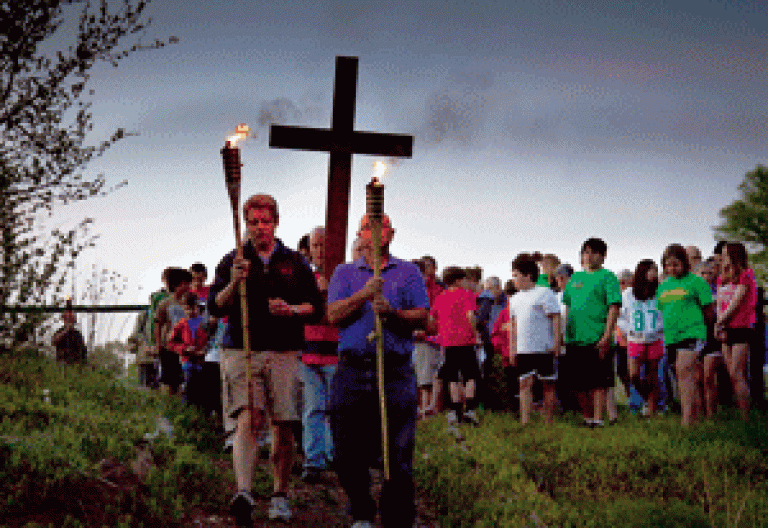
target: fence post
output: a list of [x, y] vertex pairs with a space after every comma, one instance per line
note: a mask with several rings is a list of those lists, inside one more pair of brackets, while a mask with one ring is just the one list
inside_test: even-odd
[[763, 287], [757, 287], [756, 320], [755, 331], [750, 353], [750, 370], [751, 376], [750, 393], [753, 409], [766, 410], [764, 375], [763, 367], [766, 359], [765, 336], [765, 292]]

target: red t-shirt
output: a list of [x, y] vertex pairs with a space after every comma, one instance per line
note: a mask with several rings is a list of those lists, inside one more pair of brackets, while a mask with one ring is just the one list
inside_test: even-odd
[[[339, 332], [337, 327], [325, 324], [314, 324], [310, 325], [305, 325], [304, 332], [306, 348], [302, 355], [302, 360], [304, 364], [311, 365], [334, 365], [338, 363], [338, 357], [336, 350], [339, 339]], [[318, 281], [322, 274], [315, 272], [315, 277]]]
[[191, 288], [189, 292], [195, 294], [198, 298], [198, 300], [204, 303], [207, 302], [208, 297], [210, 289], [210, 286], [204, 285], [201, 288], [193, 290]]
[[437, 296], [431, 310], [431, 314], [437, 323], [438, 343], [443, 346], [467, 346], [476, 344], [476, 335], [467, 317], [467, 312], [476, 310], [477, 304], [477, 294], [461, 288], [445, 290]]
[[508, 366], [510, 353], [509, 346], [510, 342], [509, 327], [509, 304], [507, 303], [495, 321], [493, 330], [491, 334], [491, 342], [495, 350], [500, 352], [504, 366]]
[[729, 328], [751, 328], [756, 322], [756, 310], [757, 296], [756, 283], [753, 270], [748, 268], [743, 270], [736, 282], [732, 283], [723, 284], [721, 276], [717, 277], [718, 300], [720, 312], [724, 312], [727, 309], [734, 295], [738, 285], [743, 285], [746, 289], [744, 299], [726, 325]]
[[[425, 286], [426, 286], [430, 302], [430, 307], [434, 306], [434, 303], [437, 297], [445, 289], [431, 277], [427, 277], [425, 280]], [[427, 335], [425, 338], [426, 341], [433, 344], [439, 346], [440, 344], [436, 336], [432, 335]]]

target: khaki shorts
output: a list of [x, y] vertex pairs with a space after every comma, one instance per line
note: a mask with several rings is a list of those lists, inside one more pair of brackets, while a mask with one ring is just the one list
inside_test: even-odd
[[421, 387], [426, 386], [431, 386], [437, 373], [439, 361], [439, 351], [436, 345], [426, 342], [416, 342], [414, 345], [414, 363], [416, 375], [417, 386]]
[[[300, 417], [297, 411], [298, 385], [298, 369], [299, 363], [297, 351], [279, 352], [251, 352], [253, 395], [254, 408], [265, 410], [271, 421], [299, 421]], [[235, 418], [248, 403], [245, 354], [242, 350], [223, 349], [221, 359], [221, 367], [223, 379], [223, 409], [225, 417]], [[226, 420], [230, 422], [224, 426], [234, 428], [235, 420]]]

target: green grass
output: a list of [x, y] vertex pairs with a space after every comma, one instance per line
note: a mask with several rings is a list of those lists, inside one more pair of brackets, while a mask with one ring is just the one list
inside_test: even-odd
[[[214, 510], [225, 508], [229, 497], [227, 487], [234, 477], [217, 469], [215, 461], [225, 456], [220, 452], [222, 444], [213, 427], [201, 414], [185, 405], [177, 398], [164, 397], [154, 392], [137, 390], [130, 380], [116, 378], [105, 370], [77, 366], [63, 367], [51, 360], [28, 353], [15, 352], [0, 354], [0, 481], [14, 484], [0, 487], [0, 526], [3, 514], [20, 516], [39, 510], [41, 503], [67, 510], [60, 497], [100, 478], [99, 463], [105, 459], [128, 465], [137, 457], [136, 445], [157, 428], [157, 417], [164, 416], [174, 425], [173, 437], [161, 435], [153, 442], [154, 464], [143, 484], [126, 496], [117, 496], [116, 503], [105, 505], [103, 514], [106, 524], [127, 526], [182, 525], [185, 512], [193, 507]], [[74, 527], [89, 519], [75, 511], [71, 522]], [[49, 403], [44, 396], [43, 389], [49, 390]], [[265, 474], [256, 479], [269, 480]]]
[[593, 430], [580, 428], [576, 417], [562, 417], [550, 427], [538, 420], [523, 428], [513, 415], [485, 413], [481, 428], [465, 430], [466, 450], [446, 432], [442, 417], [422, 423], [417, 436], [416, 474], [419, 485], [426, 487], [441, 509], [443, 526], [731, 526], [768, 526], [768, 459], [768, 419], [756, 412], [748, 425], [728, 412], [714, 421], [683, 430], [678, 416], [660, 416], [651, 421], [623, 413], [619, 425]]

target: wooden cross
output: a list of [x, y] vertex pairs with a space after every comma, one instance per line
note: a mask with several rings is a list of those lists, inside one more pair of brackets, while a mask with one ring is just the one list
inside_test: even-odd
[[336, 56], [336, 63], [331, 129], [322, 129], [294, 126], [271, 125], [269, 147], [314, 151], [325, 151], [330, 153], [330, 162], [326, 220], [325, 254], [326, 262], [325, 274], [328, 281], [336, 266], [344, 261], [346, 251], [352, 159], [352, 154], [382, 155], [400, 157], [412, 157], [413, 136], [359, 131], [354, 131], [356, 89], [358, 69], [358, 57]]

